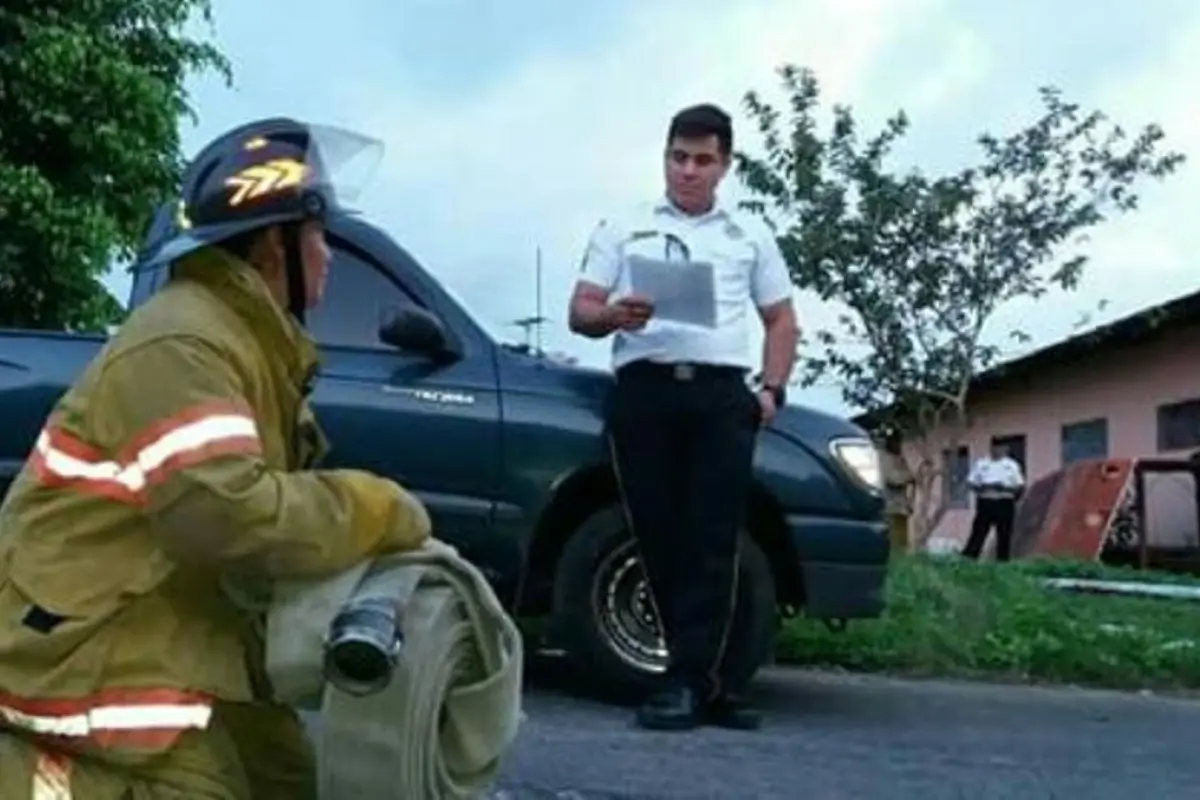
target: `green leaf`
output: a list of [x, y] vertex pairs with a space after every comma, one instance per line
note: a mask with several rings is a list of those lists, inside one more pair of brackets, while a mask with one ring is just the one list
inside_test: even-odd
[[209, 0], [88, 0], [70, 3], [10, 0], [0, 12], [0, 133], [0, 326], [94, 331], [121, 318], [120, 304], [105, 291], [99, 279], [115, 260], [131, 257], [156, 205], [174, 192], [182, 165], [179, 130], [180, 116], [193, 114], [183, 84], [189, 75], [214, 69], [229, 79], [229, 64], [211, 44], [187, 38], [182, 31], [191, 19], [210, 19]]
[[[899, 170], [889, 164], [895, 144], [908, 132], [909, 118], [900, 110], [873, 136], [862, 131], [849, 107], [833, 106], [832, 124], [824, 134], [817, 119], [821, 92], [814, 72], [787, 64], [777, 71], [787, 109], [781, 110], [753, 90], [744, 96], [744, 107], [758, 133], [758, 156], [735, 153], [735, 172], [751, 196], [745, 206], [772, 225], [796, 286], [823, 299], [843, 304], [852, 312], [831, 329], [809, 332], [800, 375], [802, 383], [835, 382], [846, 402], [884, 425], [903, 428], [914, 439], [950, 422], [952, 431], [964, 427], [971, 378], [997, 361], [1001, 350], [985, 334], [996, 313], [1014, 301], [1077, 288], [1086, 267], [1085, 233], [1115, 216], [1136, 209], [1140, 185], [1173, 174], [1185, 157], [1163, 149], [1164, 132], [1152, 124], [1131, 136], [1098, 111], [1084, 112], [1054, 88], [1040, 88], [1041, 114], [1024, 128], [1006, 135], [983, 133], [977, 139], [981, 154], [975, 164], [938, 177], [917, 169]], [[928, 481], [937, 475], [938, 454], [929, 452], [921, 466]]]

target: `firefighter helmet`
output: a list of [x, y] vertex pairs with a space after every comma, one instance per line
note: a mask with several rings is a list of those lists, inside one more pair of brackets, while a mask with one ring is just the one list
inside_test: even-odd
[[[202, 247], [214, 245], [256, 229], [313, 219], [324, 220], [334, 214], [354, 213], [343, 204], [353, 199], [375, 170], [384, 149], [378, 140], [343, 129], [306, 123], [286, 118], [273, 118], [253, 122], [228, 131], [209, 143], [184, 169], [179, 197], [159, 208], [144, 249], [133, 266], [135, 272], [163, 267]], [[298, 232], [286, 237], [290, 310], [303, 322], [303, 270], [299, 262]]]

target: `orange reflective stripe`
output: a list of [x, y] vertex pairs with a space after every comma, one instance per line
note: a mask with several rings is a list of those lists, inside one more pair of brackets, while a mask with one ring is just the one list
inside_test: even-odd
[[71, 785], [71, 760], [63, 754], [39, 752], [33, 773], [31, 789], [31, 800], [72, 800], [73, 796]]
[[143, 503], [147, 489], [176, 471], [223, 455], [238, 454], [258, 455], [263, 451], [256, 422], [245, 406], [232, 403], [209, 403], [194, 407], [154, 424], [139, 434], [118, 459], [107, 459], [95, 449], [53, 424], [47, 425], [39, 435], [31, 459], [33, 468], [44, 485], [69, 487], [130, 504]]
[[185, 730], [207, 728], [212, 716], [212, 701], [207, 695], [161, 688], [157, 690], [112, 690], [77, 699], [32, 699], [0, 694], [0, 724], [27, 732], [41, 738], [64, 740], [64, 745], [85, 742], [102, 747], [123, 746], [155, 748], [169, 746]]

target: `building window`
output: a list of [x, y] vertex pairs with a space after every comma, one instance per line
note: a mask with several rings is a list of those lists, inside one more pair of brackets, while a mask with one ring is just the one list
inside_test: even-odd
[[1006, 435], [992, 437], [991, 444], [994, 447], [998, 446], [1003, 447], [1007, 450], [1008, 456], [1018, 463], [1021, 469], [1022, 474], [1027, 473], [1026, 464], [1026, 458], [1027, 440], [1025, 435]]
[[1200, 445], [1200, 398], [1159, 406], [1157, 410], [1157, 432], [1158, 448], [1159, 452], [1190, 449]]
[[950, 509], [964, 509], [970, 507], [970, 493], [967, 481], [970, 469], [969, 450], [967, 446], [960, 446], [955, 450], [945, 449], [942, 454], [943, 467], [942, 478], [942, 485], [946, 507]]
[[1082, 460], [1104, 458], [1108, 457], [1108, 427], [1106, 418], [1098, 418], [1064, 425], [1061, 429], [1061, 461], [1065, 465]]

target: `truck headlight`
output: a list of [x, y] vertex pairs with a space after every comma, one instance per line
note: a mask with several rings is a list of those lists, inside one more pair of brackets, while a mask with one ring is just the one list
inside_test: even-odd
[[882, 473], [879, 455], [877, 449], [871, 440], [860, 438], [843, 438], [830, 441], [830, 449], [837, 462], [855, 479], [872, 491], [882, 493], [883, 486]]

